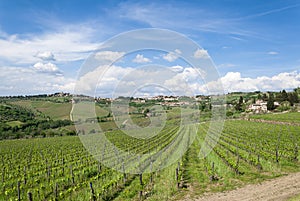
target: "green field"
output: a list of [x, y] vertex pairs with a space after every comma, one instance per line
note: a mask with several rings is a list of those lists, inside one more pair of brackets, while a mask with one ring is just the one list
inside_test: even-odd
[[[299, 158], [298, 145], [300, 141], [300, 126], [277, 125], [239, 120], [226, 121], [220, 140], [214, 134], [206, 135], [210, 123], [198, 124], [199, 128], [196, 139], [184, 155], [174, 164], [152, 174], [146, 173], [142, 174], [142, 186], [140, 182], [140, 176], [133, 174], [123, 174], [106, 167], [93, 158], [86, 150], [81, 143], [79, 137], [60, 137], [20, 140], [0, 141], [1, 155], [0, 182], [0, 200], [17, 200], [19, 191], [21, 200], [26, 200], [29, 192], [33, 195], [33, 200], [138, 200], [142, 199], [153, 200], [175, 200], [180, 199], [188, 192], [191, 197], [195, 197], [207, 192], [213, 192], [231, 189], [241, 186], [247, 183], [256, 183], [268, 178], [276, 177], [289, 172], [299, 171]], [[152, 150], [164, 149], [172, 140], [176, 140], [176, 129], [172, 124], [168, 124], [160, 134], [150, 139], [144, 140], [135, 140], [117, 131], [106, 132], [108, 139], [121, 149], [130, 150], [136, 153], [146, 153]], [[203, 158], [200, 152], [201, 147], [210, 147], [216, 144], [211, 153]], [[178, 165], [178, 161], [180, 165], [177, 178], [174, 176]], [[180, 132], [188, 134], [189, 129], [184, 129]], [[176, 153], [171, 152], [163, 157], [171, 156]], [[108, 149], [104, 154], [112, 154]], [[92, 182], [93, 194], [90, 186]], [[140, 199], [140, 190], [143, 194]]]
[[62, 119], [70, 119], [70, 113], [72, 106], [72, 104], [70, 103], [57, 103], [48, 101], [38, 100], [24, 100], [20, 101], [16, 101], [12, 103], [29, 108], [33, 110], [33, 111], [40, 112], [46, 116], [48, 116], [55, 120]]
[[[46, 116], [49, 116], [51, 119], [55, 120], [62, 119], [60, 120], [66, 119], [70, 119], [70, 114], [72, 107], [72, 103], [68, 102], [58, 102], [58, 103], [50, 101], [40, 100], [21, 100], [19, 101], [14, 101], [10, 103], [14, 104], [19, 105], [29, 109], [33, 110], [34, 112], [41, 113]], [[96, 111], [97, 116], [104, 116], [108, 114], [108, 110], [105, 108], [100, 107], [99, 105], [95, 105]]]

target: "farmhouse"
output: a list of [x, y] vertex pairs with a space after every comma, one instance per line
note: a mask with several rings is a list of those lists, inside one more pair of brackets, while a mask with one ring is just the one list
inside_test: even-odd
[[255, 113], [263, 113], [267, 112], [267, 102], [265, 102], [262, 100], [257, 100], [255, 103], [250, 105], [248, 109], [254, 112]]

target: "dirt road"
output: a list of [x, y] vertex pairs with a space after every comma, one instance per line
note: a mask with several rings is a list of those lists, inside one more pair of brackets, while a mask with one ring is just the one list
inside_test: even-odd
[[235, 190], [226, 192], [216, 193], [209, 195], [205, 195], [202, 197], [195, 199], [187, 199], [187, 201], [193, 200], [200, 201], [281, 201], [286, 200], [296, 195], [300, 194], [300, 172], [298, 173], [293, 173], [286, 176], [281, 177], [273, 179], [274, 180], [265, 181], [259, 184], [251, 184]]

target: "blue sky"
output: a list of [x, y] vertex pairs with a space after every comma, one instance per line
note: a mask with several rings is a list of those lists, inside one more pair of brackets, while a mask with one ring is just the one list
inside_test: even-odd
[[[207, 1], [98, 1], [91, 0], [83, 1], [40, 1], [18, 0], [12, 1], [0, 0], [0, 95], [50, 93], [60, 91], [73, 91], [80, 67], [91, 53], [101, 44], [108, 39], [123, 32], [144, 28], [158, 28], [169, 29], [180, 33], [195, 41], [209, 54], [220, 74], [226, 92], [234, 91], [271, 90], [292, 89], [300, 86], [300, 28], [299, 24], [300, 14], [300, 2], [295, 0], [263, 1], [259, 0], [239, 1], [228, 0], [222, 1], [211, 0]], [[153, 62], [153, 55], [139, 53], [139, 63]], [[171, 66], [184, 65], [178, 61], [174, 63], [167, 64], [161, 59], [162, 64]], [[160, 54], [162, 58], [168, 58], [167, 53], [164, 55]], [[119, 69], [117, 65], [115, 70]]]

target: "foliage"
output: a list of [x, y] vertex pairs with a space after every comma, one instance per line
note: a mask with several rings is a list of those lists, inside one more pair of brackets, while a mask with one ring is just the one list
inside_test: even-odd
[[269, 96], [267, 103], [267, 109], [270, 110], [274, 110], [275, 108], [274, 101], [274, 97], [273, 93], [270, 93]]

